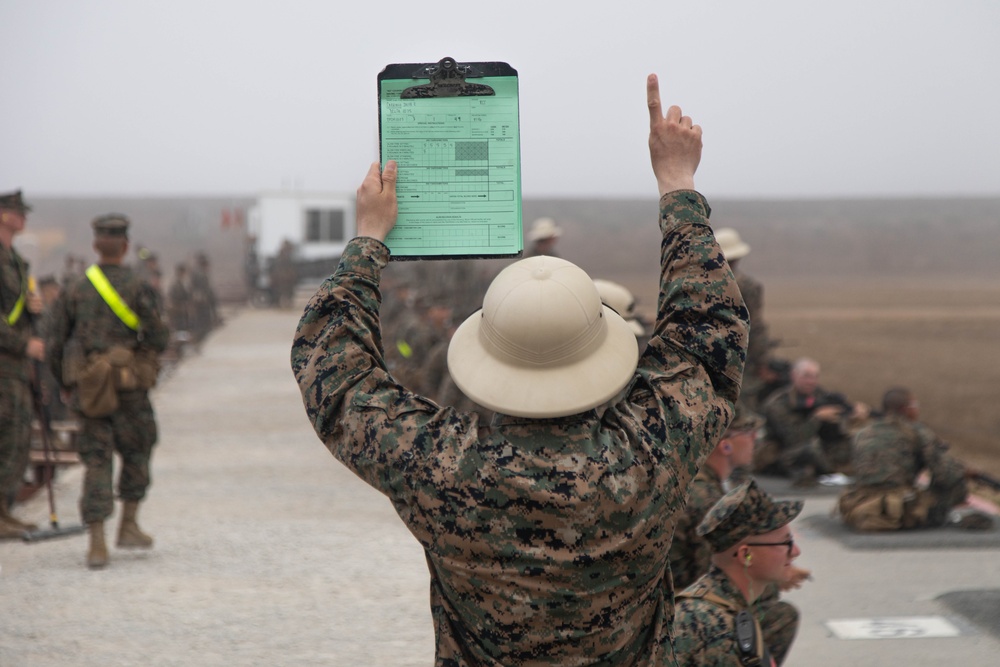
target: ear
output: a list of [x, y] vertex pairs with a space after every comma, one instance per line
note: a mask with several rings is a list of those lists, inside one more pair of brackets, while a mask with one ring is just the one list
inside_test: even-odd
[[718, 446], [720, 452], [728, 456], [732, 453], [732, 442], [728, 439], [721, 439]]

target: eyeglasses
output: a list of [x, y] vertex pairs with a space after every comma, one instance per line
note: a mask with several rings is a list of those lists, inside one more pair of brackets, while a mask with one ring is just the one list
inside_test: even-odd
[[769, 542], [765, 543], [761, 542], [755, 543], [746, 543], [747, 546], [783, 546], [787, 547], [787, 553], [789, 557], [792, 555], [795, 543], [793, 538], [789, 537], [786, 541], [778, 542]]

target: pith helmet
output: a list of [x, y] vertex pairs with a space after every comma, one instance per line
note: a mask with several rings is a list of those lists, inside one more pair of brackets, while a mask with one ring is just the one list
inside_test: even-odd
[[721, 228], [715, 231], [715, 238], [721, 249], [725, 258], [729, 261], [740, 259], [748, 255], [751, 249], [749, 245], [742, 241], [737, 231], [731, 228]]
[[528, 237], [530, 241], [535, 241], [548, 238], [556, 238], [561, 237], [562, 229], [557, 226], [552, 218], [544, 217], [536, 220], [533, 225]]
[[645, 328], [635, 315], [635, 298], [629, 290], [620, 284], [596, 278], [594, 282], [603, 303], [614, 310], [625, 319], [637, 337], [645, 335]]
[[31, 211], [31, 207], [24, 202], [21, 189], [13, 192], [0, 194], [0, 209], [12, 210], [24, 213]]
[[552, 418], [580, 413], [602, 404], [615, 396], [632, 378], [638, 358], [638, 345], [631, 329], [621, 316], [602, 304], [594, 283], [583, 270], [564, 259], [539, 255], [516, 262], [499, 273], [486, 292], [482, 309], [465, 320], [453, 335], [448, 351], [448, 369], [456, 385], [476, 403], [503, 414], [533, 418]]
[[755, 481], [752, 479], [736, 487], [726, 494], [711, 508], [697, 528], [697, 533], [705, 538], [714, 553], [720, 553], [731, 548], [750, 536], [764, 534], [778, 529], [789, 523], [802, 511], [804, 501], [776, 501], [758, 487]]

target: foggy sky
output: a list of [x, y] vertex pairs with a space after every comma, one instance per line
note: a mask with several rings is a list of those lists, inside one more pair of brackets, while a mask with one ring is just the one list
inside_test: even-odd
[[696, 184], [709, 197], [794, 197], [1000, 195], [1000, 4], [994, 1], [728, 2], [522, 2], [427, 3], [380, 0], [355, 4], [299, 0], [240, 2], [235, 0], [151, 2], [3, 0], [0, 4], [0, 89], [4, 103], [0, 133], [0, 192], [21, 187], [27, 195], [151, 194], [247, 194], [283, 188], [353, 192], [377, 152], [376, 74], [388, 63], [436, 61], [447, 55], [462, 61], [504, 60], [519, 71], [523, 195], [527, 197], [656, 196], [646, 148], [645, 76], [659, 74], [665, 104], [676, 103], [705, 129], [705, 151]]

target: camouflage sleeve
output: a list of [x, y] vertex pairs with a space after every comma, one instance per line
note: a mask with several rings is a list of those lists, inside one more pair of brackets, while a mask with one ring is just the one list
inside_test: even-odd
[[735, 402], [738, 397], [744, 365], [749, 326], [749, 317], [734, 276], [717, 243], [708, 222], [710, 208], [702, 196], [695, 191], [675, 191], [664, 195], [660, 201], [660, 225], [663, 236], [661, 247], [661, 284], [658, 301], [658, 312], [653, 338], [662, 340], [686, 356], [691, 354], [706, 371], [716, 392], [728, 401]]
[[19, 329], [9, 325], [6, 319], [7, 313], [0, 313], [0, 351], [18, 357], [24, 357], [29, 339], [29, 331], [23, 328]]
[[71, 334], [71, 319], [69, 311], [71, 300], [67, 289], [53, 305], [51, 315], [49, 328], [45, 344], [46, 354], [46, 361], [54, 376], [64, 388], [63, 381], [64, 376], [63, 365], [65, 344]]
[[[15, 357], [24, 357], [30, 334], [30, 330], [21, 323], [14, 326], [10, 325], [7, 320], [20, 294], [21, 288], [21, 277], [12, 259], [8, 261], [0, 261], [0, 352], [9, 354]], [[12, 256], [0, 246], [0, 259], [6, 259]], [[26, 308], [22, 313], [22, 321], [27, 313]]]
[[793, 447], [806, 442], [819, 434], [820, 421], [813, 417], [803, 418], [795, 413], [788, 404], [787, 393], [779, 392], [769, 398], [763, 409], [769, 434], [780, 442], [783, 448]]
[[136, 313], [140, 320], [142, 336], [141, 345], [148, 347], [158, 352], [164, 352], [169, 342], [170, 331], [162, 319], [156, 295], [152, 287], [144, 281], [140, 281], [136, 309]]
[[927, 469], [931, 476], [931, 488], [945, 488], [954, 487], [962, 483], [965, 478], [965, 466], [948, 451], [948, 445], [943, 441], [928, 427], [922, 424], [913, 424], [918, 435], [920, 454], [923, 466]]
[[416, 487], [431, 488], [419, 481], [433, 476], [476, 430], [453, 410], [443, 409], [397, 384], [386, 369], [379, 325], [379, 277], [388, 260], [388, 248], [372, 238], [356, 238], [347, 245], [336, 273], [327, 279], [309, 302], [297, 328], [291, 354], [291, 366], [302, 393], [304, 406], [317, 434], [334, 456], [369, 484], [386, 494], [419, 539], [428, 539], [419, 526], [431, 531], [432, 518], [415, 516], [421, 504], [411, 500]]

